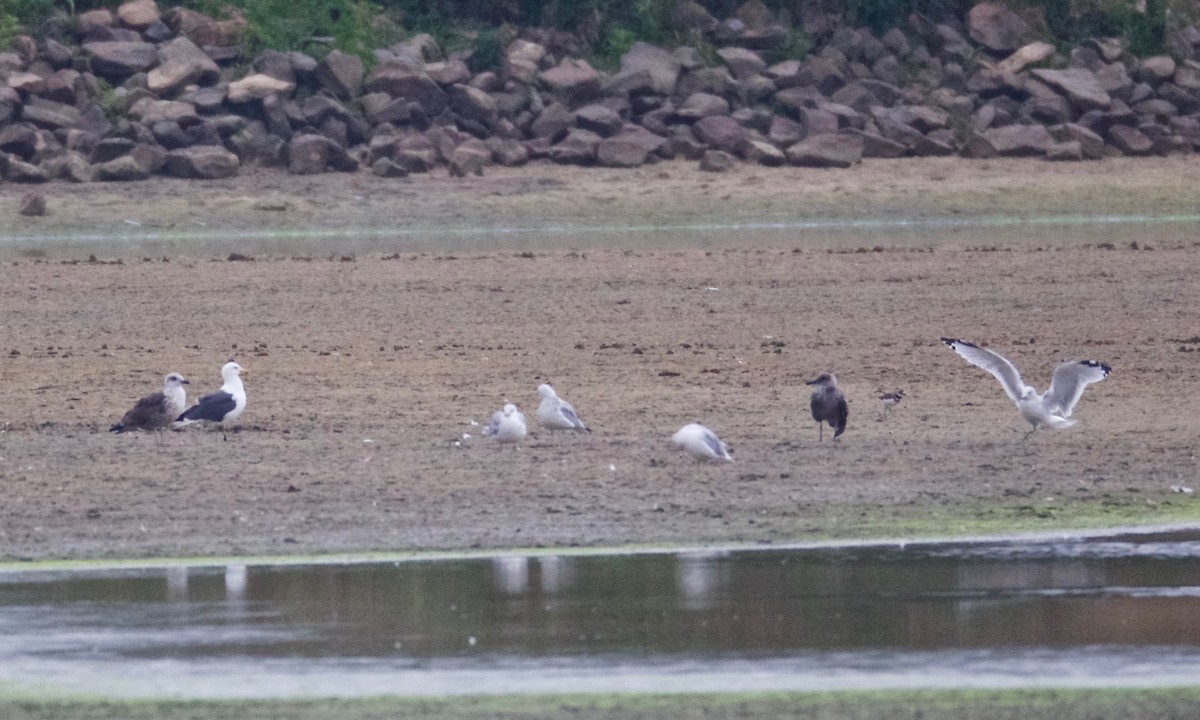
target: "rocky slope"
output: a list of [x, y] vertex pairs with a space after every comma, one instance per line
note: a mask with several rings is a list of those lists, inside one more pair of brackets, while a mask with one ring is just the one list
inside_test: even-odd
[[848, 168], [866, 157], [961, 155], [966, 157], [1027, 156], [1058, 160], [1100, 159], [1106, 156], [1190, 153], [1200, 144], [1200, 30], [1190, 26], [1171, 31], [1169, 56], [1134, 58], [1118, 42], [1102, 38], [1064, 53], [1040, 39], [1022, 19], [999, 4], [980, 3], [958, 22], [934, 24], [918, 20], [878, 37], [866, 29], [840, 26], [836, 17], [807, 18], [818, 25], [818, 45], [804, 59], [766, 62], [790, 34], [759, 0], [746, 1], [731, 18], [715, 19], [696, 3], [680, 2], [674, 20], [717, 48], [712, 63], [695, 47], [669, 49], [638, 43], [621, 58], [619, 70], [607, 74], [561, 48], [549, 34], [528, 30], [506, 48], [501, 69], [472, 74], [463, 55], [446, 54], [426, 35], [378, 51], [369, 72], [356, 56], [334, 51], [319, 61], [303, 53], [266, 51], [248, 62], [239, 53], [240, 18], [218, 20], [178, 7], [162, 13], [152, 0], [132, 0], [111, 11], [103, 9], [49, 22], [43, 41], [19, 37], [10, 52], [0, 53], [0, 173], [9, 182], [145, 180], [157, 174], [202, 178], [228, 177], [247, 165], [276, 166], [298, 174], [369, 169], [381, 177], [399, 177], [443, 167], [453, 174], [482, 173], [490, 164], [513, 165], [544, 159], [564, 164], [633, 167], [670, 158], [688, 158], [715, 172], [739, 162]]

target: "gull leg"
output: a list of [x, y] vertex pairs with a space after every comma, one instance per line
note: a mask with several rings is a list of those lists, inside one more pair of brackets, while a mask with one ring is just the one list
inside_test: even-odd
[[1027, 439], [1037, 431], [1038, 427], [1037, 425], [1034, 425], [1032, 429], [1025, 434], [1022, 438], [1022, 442], [1026, 441]]
[[819, 442], [823, 441], [823, 423], [819, 422], [818, 424], [819, 430]]

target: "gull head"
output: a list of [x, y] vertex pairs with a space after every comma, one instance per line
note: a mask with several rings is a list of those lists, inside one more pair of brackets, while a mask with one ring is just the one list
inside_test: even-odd
[[230, 361], [223, 366], [221, 371], [222, 379], [227, 382], [228, 382], [244, 373], [249, 376], [249, 372], [244, 370], [239, 364], [233, 361]]
[[503, 408], [503, 412], [505, 416], [510, 416], [517, 412], [517, 407], [511, 403], [506, 403]]
[[187, 380], [181, 375], [177, 373], [170, 373], [165, 378], [165, 387], [170, 388], [177, 387], [183, 385], [189, 384], [189, 381]]
[[821, 373], [815, 380], [805, 382], [807, 385], [822, 386], [832, 386], [836, 385], [836, 377], [831, 373]]
[[541, 399], [547, 399], [557, 397], [556, 393], [552, 387], [548, 383], [540, 384], [537, 389], [538, 394]]

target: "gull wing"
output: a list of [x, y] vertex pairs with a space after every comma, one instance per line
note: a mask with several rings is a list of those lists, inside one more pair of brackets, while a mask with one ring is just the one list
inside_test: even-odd
[[729, 455], [727, 447], [712, 431], [707, 428], [703, 428], [702, 433], [702, 438], [707, 447], [713, 452], [715, 457], [719, 459], [732, 459]]
[[1043, 397], [1043, 403], [1049, 412], [1059, 414], [1064, 417], [1069, 417], [1087, 385], [1104, 380], [1111, 371], [1110, 367], [1102, 363], [1090, 360], [1063, 362], [1055, 369], [1050, 387]]
[[1019, 400], [1025, 387], [1017, 369], [1012, 363], [999, 354], [958, 339], [946, 338], [941, 338], [942, 342], [946, 344], [967, 361], [987, 371], [1000, 381], [1006, 393], [1015, 404]]
[[482, 434], [485, 436], [493, 436], [498, 432], [499, 426], [504, 417], [503, 411], [497, 411], [493, 413], [487, 426], [483, 429]]
[[574, 408], [570, 403], [564, 400], [559, 404], [559, 410], [566, 420], [572, 424], [576, 429], [581, 430], [588, 431], [588, 429], [581, 420]]

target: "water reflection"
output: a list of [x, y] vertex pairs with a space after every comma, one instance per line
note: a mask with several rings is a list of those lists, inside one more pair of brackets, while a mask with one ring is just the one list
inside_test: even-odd
[[[247, 659], [336, 663], [337, 672], [430, 671], [449, 662], [457, 671], [554, 665], [620, 668], [637, 662], [659, 668], [684, 662], [695, 679], [719, 667], [809, 667], [834, 672], [818, 658], [839, 658], [846, 666], [886, 674], [923, 673], [917, 658], [986, 657], [992, 671], [1017, 657], [1009, 671], [1033, 678], [1030, 663], [1040, 657], [1091, 658], [1096, 667], [1125, 668], [1112, 658], [1130, 656], [1147, 676], [1173, 677], [1183, 668], [1200, 669], [1200, 542], [1190, 537], [1048, 544], [870, 547], [793, 551], [699, 552], [613, 556], [508, 556], [450, 561], [283, 567], [175, 567], [154, 571], [0, 575], [0, 682], [31, 672], [40, 662], [84, 663], [71, 671], [85, 678], [99, 657], [133, 678], [149, 662], [170, 659], [186, 667], [244, 663]], [[1174, 664], [1151, 673], [1168, 647]]]

